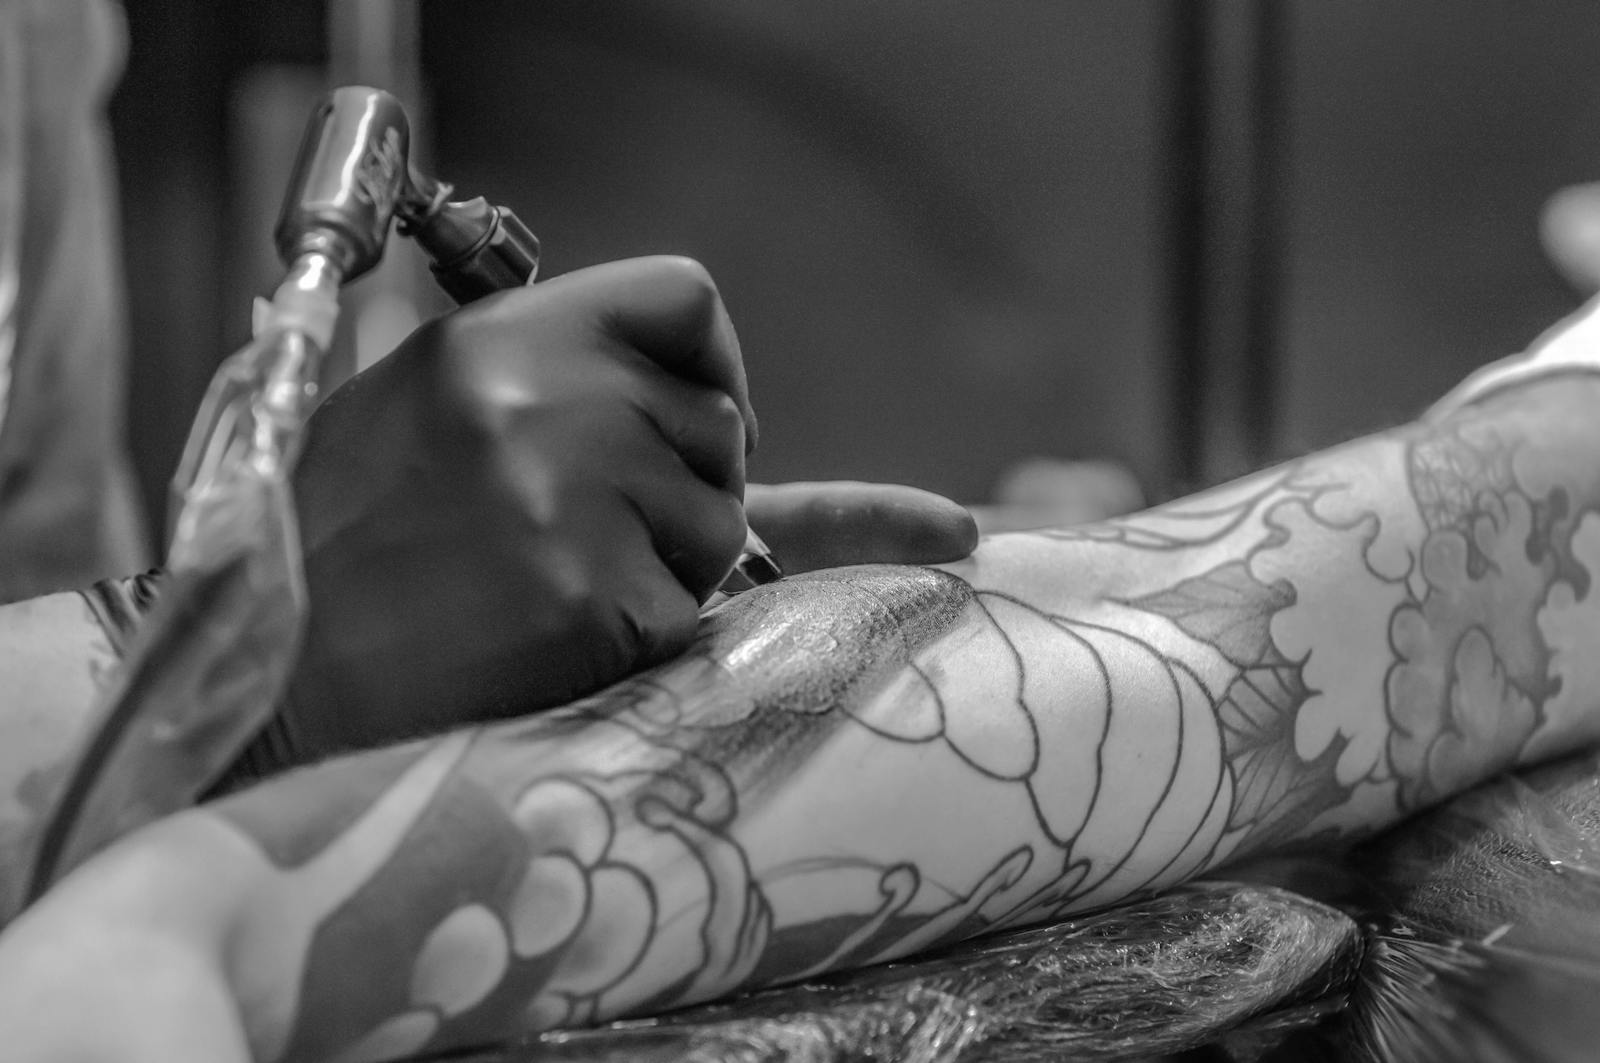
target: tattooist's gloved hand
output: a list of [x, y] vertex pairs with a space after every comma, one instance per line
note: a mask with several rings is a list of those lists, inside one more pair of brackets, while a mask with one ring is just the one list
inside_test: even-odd
[[[526, 712], [567, 702], [683, 650], [694, 633], [699, 605], [719, 587], [744, 544], [744, 459], [756, 436], [738, 344], [718, 292], [702, 267], [682, 259], [653, 257], [596, 267], [486, 299], [420, 329], [391, 356], [342, 387], [316, 413], [296, 481], [312, 610], [301, 661], [284, 712], [247, 759], [246, 774], [485, 718]], [[750, 489], [747, 511], [788, 572], [857, 562], [939, 562], [966, 556], [977, 538], [970, 515], [949, 500], [907, 487], [835, 482]]]
[[693, 633], [699, 604], [723, 581], [743, 545], [744, 460], [756, 437], [738, 343], [718, 291], [702, 267], [685, 259], [660, 257], [607, 264], [487, 298], [422, 327], [395, 352], [336, 391], [317, 412], [295, 478], [312, 612], [286, 713], [287, 737], [298, 758], [568, 701], [682, 648]]

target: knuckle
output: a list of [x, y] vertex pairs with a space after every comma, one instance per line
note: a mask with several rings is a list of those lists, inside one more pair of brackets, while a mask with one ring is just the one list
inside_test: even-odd
[[496, 412], [502, 404], [491, 382], [491, 374], [485, 371], [483, 330], [477, 320], [453, 313], [425, 327], [432, 330], [428, 347], [433, 363], [430, 376], [434, 384], [437, 405], [448, 412], [465, 427], [477, 429], [492, 427], [497, 419]]
[[574, 566], [562, 566], [558, 571], [541, 573], [541, 577], [531, 589], [528, 598], [538, 605], [530, 619], [534, 628], [566, 632], [585, 637], [604, 631], [608, 626], [607, 596], [588, 570]]
[[696, 506], [692, 514], [694, 533], [691, 537], [662, 546], [659, 557], [681, 586], [697, 602], [704, 599], [722, 583], [742, 550], [747, 528], [740, 505], [734, 496], [718, 492], [716, 501], [707, 501]]
[[418, 332], [429, 336], [428, 348], [447, 361], [455, 361], [474, 349], [480, 339], [488, 309], [480, 305], [473, 304], [439, 316], [421, 326]]
[[686, 256], [671, 255], [658, 257], [656, 267], [660, 272], [663, 282], [669, 285], [676, 298], [709, 319], [721, 302], [720, 292], [709, 270], [697, 260]]
[[454, 443], [470, 442], [474, 447], [469, 453], [491, 452], [501, 449], [515, 414], [494, 396], [491, 389], [485, 388], [479, 381], [469, 378], [458, 382], [450, 390], [448, 397], [449, 420], [447, 427]]
[[638, 597], [621, 611], [621, 619], [631, 632], [641, 663], [654, 663], [682, 650], [692, 638], [698, 622], [698, 602], [673, 579], [664, 578], [641, 585]]
[[708, 431], [721, 441], [728, 455], [735, 461], [741, 460], [745, 452], [746, 430], [745, 421], [735, 400], [727, 393], [719, 390], [715, 392], [704, 416], [704, 422]]
[[668, 276], [688, 290], [702, 293], [707, 296], [717, 296], [717, 287], [708, 268], [697, 259], [684, 255], [664, 255], [657, 258], [659, 268]]
[[732, 563], [742, 550], [747, 536], [748, 527], [743, 508], [736, 498], [724, 494], [722, 503], [706, 514], [706, 533], [707, 549], [723, 568]]
[[698, 601], [675, 584], [659, 593], [656, 603], [656, 626], [660, 636], [648, 649], [653, 656], [678, 651], [690, 641], [698, 624]]

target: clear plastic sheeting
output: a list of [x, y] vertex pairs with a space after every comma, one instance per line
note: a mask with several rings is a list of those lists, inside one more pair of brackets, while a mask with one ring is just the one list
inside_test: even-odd
[[175, 483], [173, 540], [168, 553], [169, 580], [114, 677], [88, 749], [78, 763], [44, 835], [31, 877], [33, 896], [122, 834], [197, 802], [272, 716], [295, 662], [306, 613], [306, 595], [290, 476], [313, 403], [321, 357], [336, 314], [337, 278], [317, 268], [296, 268], [271, 302], [258, 305], [255, 340], [226, 360], [216, 373], [197, 417]]
[[1367, 846], [1355, 863], [1371, 889], [1371, 942], [1348, 1013], [1329, 1038], [1341, 1058], [1406, 1063], [1559, 1063], [1600, 1059], [1600, 759], [1593, 754], [1507, 777], [1465, 795]]
[[1238, 870], [1238, 875], [1291, 885], [1200, 882], [1069, 923], [983, 939], [936, 955], [649, 1019], [529, 1037], [519, 1043], [435, 1057], [460, 1063], [833, 1063], [861, 1060], [932, 1063], [1152, 1060], [1207, 1045], [1199, 1059], [1265, 1063], [1586, 1063], [1600, 1056], [1600, 758], [1591, 754], [1495, 780], [1340, 856], [1285, 857]]
[[992, 1061], [1140, 1060], [1213, 1042], [1229, 1031], [1249, 1030], [1251, 1020], [1277, 1010], [1307, 1022], [1342, 1004], [1342, 992], [1358, 962], [1361, 936], [1355, 923], [1336, 910], [1284, 890], [1231, 883], [1200, 883], [1071, 922], [983, 939], [925, 959], [866, 969], [824, 981], [758, 993], [726, 1003], [584, 1031], [558, 1031], [495, 1049], [436, 1057], [470, 1063], [741, 1063], [839, 1063], [846, 1060], [891, 1060], [901, 1063]]
[[10, 396], [11, 370], [17, 334], [17, 307], [20, 290], [20, 263], [24, 209], [23, 198], [25, 167], [25, 109], [26, 92], [24, 81], [25, 37], [20, 24], [23, 14], [15, 4], [0, 4], [0, 426], [3, 426]]

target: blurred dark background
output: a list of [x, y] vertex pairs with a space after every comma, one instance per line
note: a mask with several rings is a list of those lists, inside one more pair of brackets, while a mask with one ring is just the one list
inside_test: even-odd
[[[132, 50], [112, 115], [120, 159], [133, 337], [131, 430], [142, 484], [157, 513], [192, 411], [215, 363], [246, 336], [250, 298], [273, 282], [269, 231], [300, 128], [314, 97], [329, 83], [373, 82], [405, 96], [430, 168], [471, 193], [512, 205], [544, 240], [546, 276], [606, 259], [669, 250], [700, 257], [718, 278], [741, 333], [764, 436], [753, 477], [896, 479], [980, 502], [1006, 465], [1033, 454], [1123, 461], [1156, 499], [1409, 417], [1474, 366], [1520, 348], [1578, 301], [1545, 263], [1536, 237], [1540, 204], [1560, 186], [1600, 177], [1600, 24], [1592, 0], [1345, 0], [985, 0], [768, 0], [275, 0], [125, 0]], [[439, 303], [397, 242], [387, 274], [358, 295], [377, 307], [347, 340], [363, 362]]]

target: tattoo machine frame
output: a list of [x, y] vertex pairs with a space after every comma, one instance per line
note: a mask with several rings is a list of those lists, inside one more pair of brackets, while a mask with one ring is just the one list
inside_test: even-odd
[[[270, 720], [292, 671], [305, 621], [306, 599], [291, 481], [338, 314], [338, 289], [372, 269], [382, 258], [392, 226], [421, 246], [439, 285], [460, 304], [534, 280], [538, 270], [540, 242], [512, 212], [480, 198], [451, 200], [452, 186], [422, 173], [409, 163], [410, 125], [401, 103], [381, 89], [337, 88], [313, 111], [291, 178], [274, 240], [288, 272], [271, 299], [256, 301], [252, 341], [225, 361], [211, 380], [173, 482], [173, 531], [167, 562], [169, 580], [103, 697], [89, 741], [41, 834], [30, 875], [30, 900], [121, 834], [201, 800]], [[757, 539], [748, 546], [739, 571], [754, 584], [780, 575]]]

